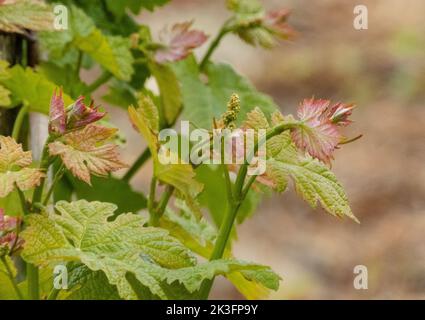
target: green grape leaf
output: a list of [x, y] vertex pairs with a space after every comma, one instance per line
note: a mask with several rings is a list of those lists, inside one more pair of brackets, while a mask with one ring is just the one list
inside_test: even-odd
[[130, 80], [134, 71], [132, 66], [133, 60], [130, 50], [130, 44], [129, 40], [118, 36], [106, 36], [101, 33], [101, 31], [96, 29], [89, 36], [83, 37], [76, 36], [74, 43], [80, 50], [88, 54], [97, 62], [119, 79], [126, 80], [126, 81]]
[[83, 10], [74, 6], [71, 6], [69, 23], [71, 27], [67, 30], [62, 30], [59, 32], [42, 32], [40, 36], [42, 47], [48, 51], [54, 57], [59, 57], [63, 55], [71, 48], [76, 48], [87, 54], [109, 72], [119, 79], [129, 81], [134, 71], [132, 64], [134, 60], [130, 50], [130, 40], [119, 36], [114, 36], [104, 35], [94, 24], [90, 17], [86, 15]]
[[270, 97], [257, 91], [251, 83], [245, 78], [238, 74], [228, 64], [208, 64], [205, 72], [208, 79], [207, 84], [200, 80], [201, 75], [197, 64], [193, 56], [174, 64], [173, 68], [180, 82], [182, 92], [184, 108], [182, 119], [190, 121], [199, 127], [210, 129], [214, 116], [217, 120], [226, 110], [227, 103], [230, 96], [234, 93], [238, 94], [241, 101], [241, 111], [238, 119], [243, 119], [248, 111], [258, 105], [264, 113], [271, 113], [277, 109], [276, 105]]
[[118, 179], [111, 176], [107, 177], [91, 177], [91, 186], [76, 179], [70, 176], [68, 176], [69, 180], [78, 199], [84, 199], [90, 201], [94, 201], [109, 202], [117, 205], [119, 212], [137, 212], [142, 209], [146, 208], [147, 200], [145, 196], [142, 193], [134, 191], [129, 184], [121, 179]]
[[24, 152], [21, 144], [16, 143], [14, 139], [10, 137], [0, 136], [0, 198], [3, 198], [10, 194], [16, 187], [23, 191], [28, 190], [40, 184], [41, 179], [46, 175], [38, 169], [29, 167], [32, 163], [31, 151]]
[[184, 285], [189, 292], [193, 292], [199, 290], [201, 285], [204, 280], [212, 278], [217, 275], [225, 275], [237, 272], [241, 272], [252, 281], [260, 282], [265, 287], [276, 291], [279, 287], [280, 277], [275, 273], [269, 267], [242, 261], [229, 259], [220, 259], [201, 264], [195, 266], [172, 270], [168, 272], [166, 278], [169, 285], [176, 281]]
[[174, 124], [177, 118], [180, 113], [182, 106], [182, 99], [180, 90], [180, 86], [176, 76], [172, 68], [168, 65], [161, 65], [154, 62], [148, 64], [152, 74], [155, 78], [157, 82], [161, 94], [160, 96], [163, 116], [167, 124], [170, 125]]
[[[20, 103], [25, 102], [29, 105], [30, 111], [48, 114], [52, 94], [57, 86], [46, 78], [43, 74], [37, 72], [30, 68], [24, 68], [18, 65], [16, 65], [8, 70], [9, 74], [9, 77], [5, 79], [0, 78], [0, 82], [11, 92], [12, 98], [12, 102], [11, 106], [16, 106]], [[67, 95], [63, 93], [63, 97], [65, 105], [71, 104], [74, 101]]]
[[142, 286], [146, 286], [153, 294], [166, 299], [166, 295], [161, 288], [160, 282], [165, 279], [164, 275], [176, 268], [188, 267], [194, 265], [195, 260], [191, 253], [178, 242], [169, 236], [166, 231], [156, 228], [144, 227], [145, 220], [140, 216], [129, 213], [119, 215], [114, 221], [110, 220], [117, 207], [112, 204], [80, 200], [72, 203], [62, 201], [57, 203], [55, 207], [58, 214], [53, 213], [48, 216], [40, 215], [32, 215], [28, 217], [28, 227], [22, 234], [26, 244], [21, 256], [27, 261], [39, 266], [73, 261], [82, 263], [93, 271], [103, 271], [108, 279], [109, 283], [116, 286], [120, 296], [125, 299], [136, 299], [137, 295], [126, 278], [126, 273], [133, 273]]
[[63, 87], [63, 91], [67, 92], [72, 93], [73, 98], [77, 98], [82, 92], [86, 92], [88, 86], [80, 79], [76, 79], [75, 74], [76, 73], [75, 66], [68, 63], [61, 65], [57, 64], [55, 59], [55, 62], [43, 62], [37, 67], [37, 71], [45, 76], [49, 80], [59, 87]]
[[15, 0], [10, 3], [0, 4], [0, 31], [15, 33], [26, 33], [25, 29], [35, 30], [33, 31], [49, 30], [53, 29], [53, 23], [54, 17], [52, 8], [39, 1], [29, 0], [21, 0], [17, 1]]
[[115, 286], [110, 284], [105, 274], [101, 271], [93, 271], [83, 264], [77, 263], [68, 263], [67, 268], [69, 274], [68, 279], [68, 290], [61, 290], [58, 296], [58, 299], [63, 300], [117, 300], [121, 299]]
[[[289, 132], [284, 132], [279, 135], [274, 137], [267, 142], [266, 183], [270, 185], [279, 192], [285, 191], [290, 177], [293, 181], [297, 192], [311, 207], [316, 208], [318, 203], [328, 212], [333, 215], [339, 217], [348, 217], [358, 222], [357, 218], [353, 214], [349, 205], [347, 197], [343, 188], [333, 173], [323, 164], [307, 155], [300, 154], [292, 140]], [[259, 108], [256, 108], [247, 114], [247, 118], [244, 123], [244, 127], [255, 129], [267, 129], [271, 127], [268, 123], [266, 117]], [[279, 112], [275, 112], [271, 117], [272, 125], [278, 124], [286, 120]], [[286, 117], [290, 121], [292, 117]], [[259, 177], [260, 181], [265, 177]]]
[[[133, 33], [138, 31], [138, 24], [134, 20], [129, 14], [124, 14], [121, 16], [119, 16], [120, 12], [114, 12], [109, 8], [105, 6], [99, 6], [98, 2], [89, 1], [61, 0], [59, 1], [68, 7], [75, 5], [82, 9], [86, 14], [92, 18], [96, 25], [99, 29], [103, 30], [109, 34], [127, 36], [131, 35]], [[122, 1], [109, 1], [118, 7], [119, 7]], [[57, 0], [48, 0], [47, 2], [53, 3], [57, 2]], [[135, 0], [129, 0], [133, 2]]]
[[126, 109], [131, 105], [137, 105], [137, 100], [135, 96], [134, 90], [128, 83], [114, 79], [108, 86], [109, 91], [106, 95], [102, 97], [104, 101], [113, 105]]
[[337, 180], [334, 174], [323, 164], [308, 156], [301, 157], [296, 161], [282, 157], [274, 160], [267, 160], [267, 166], [269, 165], [269, 161], [273, 161], [273, 165], [280, 175], [290, 176], [294, 182], [297, 193], [313, 208], [316, 208], [318, 203], [328, 212], [333, 215], [339, 217], [348, 217], [358, 222], [357, 218], [353, 214], [349, 205], [347, 197], [343, 188]]
[[158, 158], [158, 147], [159, 147], [157, 134], [159, 129], [159, 118], [157, 109], [150, 98], [142, 95], [139, 100], [139, 106], [136, 110], [132, 105], [129, 109], [130, 118], [133, 124], [145, 139], [151, 152], [154, 163], [154, 174], [159, 180], [176, 188], [182, 193], [191, 197], [195, 197], [202, 190], [203, 186], [199, 182], [194, 179], [195, 173], [191, 165], [186, 163], [174, 164], [169, 164], [165, 165], [160, 162]]
[[[5, 197], [1, 197], [0, 200], [0, 208], [4, 209], [5, 213], [6, 211], [9, 216], [22, 216], [22, 204], [21, 206], [19, 195], [17, 190], [16, 189], [10, 193]], [[29, 190], [24, 192], [25, 195], [27, 199], [31, 199], [33, 190]]]

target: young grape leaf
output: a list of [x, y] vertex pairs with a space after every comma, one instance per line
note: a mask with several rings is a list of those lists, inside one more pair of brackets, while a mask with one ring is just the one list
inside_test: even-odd
[[140, 216], [129, 213], [119, 215], [115, 220], [109, 221], [117, 207], [112, 204], [80, 200], [72, 203], [58, 202], [55, 207], [58, 214], [53, 213], [48, 216], [40, 215], [32, 215], [28, 217], [28, 227], [22, 234], [26, 244], [22, 256], [26, 261], [38, 265], [49, 265], [71, 261], [83, 263], [92, 271], [103, 271], [111, 284], [116, 286], [121, 297], [125, 299], [137, 299], [136, 294], [126, 279], [126, 273], [133, 273], [139, 282], [148, 288], [154, 294], [164, 299], [167, 297], [159, 284], [171, 269], [193, 266], [195, 262], [194, 258], [189, 251], [178, 242], [169, 236], [167, 231], [156, 228], [143, 227], [146, 221]]
[[[319, 202], [325, 210], [331, 214], [338, 217], [342, 217], [346, 216], [358, 222], [357, 218], [353, 214], [349, 205], [347, 197], [343, 188], [333, 173], [323, 164], [307, 155], [300, 154], [292, 140], [289, 132], [283, 132], [283, 133], [270, 139], [267, 143], [267, 161], [266, 178], [277, 191], [282, 192], [286, 189], [289, 178], [293, 179], [297, 193], [312, 207], [316, 208]], [[244, 124], [244, 128], [261, 129], [267, 129], [271, 127], [268, 123], [266, 117], [259, 108], [255, 108], [254, 110], [247, 114], [247, 118]], [[272, 115], [272, 126], [281, 123], [286, 120], [278, 111]], [[264, 177], [259, 177], [260, 181]]]
[[28, 190], [38, 185], [39, 185], [41, 178], [44, 177], [44, 173], [35, 168], [28, 168], [32, 163], [31, 151], [24, 152], [21, 144], [16, 143], [16, 141], [10, 137], [0, 136], [0, 198], [5, 197], [13, 191], [16, 185], [22, 191]]
[[117, 150], [118, 146], [114, 144], [105, 142], [113, 137], [118, 129], [104, 127], [97, 125], [89, 125], [77, 131], [72, 131], [64, 135], [57, 140], [49, 144], [49, 151], [52, 156], [60, 156], [64, 164], [72, 173], [75, 176], [88, 184], [91, 184], [90, 174], [101, 176], [106, 176], [109, 172], [114, 172], [127, 166], [119, 159], [119, 155]]
[[194, 197], [201, 191], [203, 186], [194, 179], [195, 173], [191, 165], [186, 163], [174, 164], [162, 164], [158, 158], [158, 149], [159, 145], [157, 136], [159, 128], [159, 120], [157, 108], [153, 103], [151, 99], [145, 96], [141, 96], [139, 100], [139, 106], [136, 110], [132, 105], [129, 109], [130, 118], [134, 126], [135, 126], [145, 139], [151, 152], [154, 163], [154, 175], [161, 181], [173, 186], [186, 195]]
[[228, 4], [228, 9], [234, 12], [233, 25], [233, 32], [237, 34], [241, 39], [251, 45], [259, 45], [265, 48], [271, 48], [277, 43], [275, 38], [279, 38], [286, 40], [292, 37], [294, 33], [293, 29], [289, 26], [287, 22], [290, 12], [289, 10], [283, 8], [266, 12], [261, 3], [257, 0], [230, 0], [226, 3]]
[[241, 102], [241, 109], [239, 119], [243, 119], [248, 111], [257, 106], [267, 114], [277, 110], [277, 106], [270, 97], [257, 91], [251, 83], [245, 78], [238, 74], [228, 64], [208, 64], [205, 72], [208, 79], [206, 84], [201, 80], [201, 76], [199, 68], [193, 56], [177, 63], [173, 64], [173, 68], [180, 82], [182, 92], [184, 108], [182, 119], [190, 121], [199, 127], [210, 129], [214, 116], [217, 120], [226, 110], [227, 103], [230, 96], [234, 93], [238, 94]]
[[25, 33], [25, 29], [36, 30], [34, 31], [48, 30], [52, 30], [54, 17], [52, 8], [39, 1], [31, 0], [14, 0], [0, 5], [0, 31], [3, 31], [13, 33]]
[[316, 208], [319, 202], [325, 210], [335, 216], [340, 217], [348, 217], [358, 222], [357, 218], [353, 214], [349, 205], [347, 197], [343, 188], [337, 180], [334, 174], [324, 165], [317, 160], [308, 156], [300, 157], [299, 161], [294, 162], [285, 157], [281, 156], [274, 160], [275, 170], [282, 175], [290, 176], [294, 182], [297, 193], [301, 195], [303, 199], [309, 203], [312, 208]]

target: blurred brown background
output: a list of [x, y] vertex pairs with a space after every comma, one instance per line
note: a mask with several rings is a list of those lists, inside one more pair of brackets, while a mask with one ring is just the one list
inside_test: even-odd
[[[370, 0], [354, 1], [324, 0], [264, 0], [265, 6], [269, 8], [287, 7], [294, 10], [290, 21], [299, 34], [295, 42], [285, 43], [270, 51], [249, 47], [233, 36], [227, 37], [212, 59], [229, 62], [241, 73], [249, 77], [258, 88], [274, 97], [284, 113], [292, 113], [301, 99], [312, 96], [357, 103], [358, 107], [354, 114], [355, 123], [348, 135], [365, 134], [361, 140], [345, 146], [337, 153], [333, 168], [346, 189], [354, 212], [361, 221], [360, 226], [348, 220], [341, 221], [319, 210], [314, 211], [291, 191], [265, 199], [255, 215], [239, 228], [239, 239], [235, 246], [235, 253], [237, 257], [269, 265], [284, 278], [279, 291], [271, 295], [273, 299], [299, 298], [304, 299], [363, 299], [425, 298], [425, 90], [425, 0]], [[141, 14], [139, 21], [153, 26], [155, 37], [164, 25], [194, 19], [196, 27], [214, 36], [228, 15], [223, 1], [193, 0], [174, 0], [171, 4], [153, 13]], [[138, 137], [127, 124], [127, 117], [123, 112], [116, 122], [128, 137], [127, 161], [134, 159], [143, 148]], [[359, 4], [367, 5], [369, 13], [369, 30], [356, 31], [353, 27], [353, 7]], [[353, 286], [353, 268], [357, 265], [366, 265], [369, 272], [369, 290], [356, 290]], [[226, 281], [217, 281], [212, 297], [228, 299], [241, 297]], [[135, 187], [148, 190], [149, 168], [145, 168], [134, 181]], [[202, 54], [206, 45], [196, 53]]]

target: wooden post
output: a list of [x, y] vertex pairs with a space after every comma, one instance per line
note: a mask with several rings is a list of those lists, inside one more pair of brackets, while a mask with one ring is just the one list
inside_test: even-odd
[[[38, 63], [38, 52], [35, 34], [29, 31], [24, 35], [0, 32], [0, 59], [6, 60], [12, 65], [21, 64], [25, 67], [35, 67]], [[0, 108], [0, 135], [10, 135], [13, 129], [13, 125], [19, 108], [8, 109], [9, 108]], [[22, 127], [20, 141], [27, 147], [29, 125]], [[38, 128], [39, 119], [33, 120], [31, 118], [31, 124], [34, 124]], [[30, 132], [36, 137], [38, 137], [37, 132]], [[34, 151], [37, 155], [37, 146]]]
[[[22, 58], [22, 39], [19, 35], [4, 33], [0, 32], [0, 59], [6, 60], [12, 65], [20, 62]], [[0, 135], [10, 135], [12, 131], [14, 122], [17, 114], [17, 110], [15, 109], [0, 108]]]

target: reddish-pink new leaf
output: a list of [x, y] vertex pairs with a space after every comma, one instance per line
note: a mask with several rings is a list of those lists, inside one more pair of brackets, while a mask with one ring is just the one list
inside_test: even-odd
[[348, 116], [350, 115], [354, 106], [340, 103], [333, 105], [327, 100], [317, 100], [313, 99], [305, 99], [300, 105], [298, 109], [298, 116], [304, 125], [292, 130], [292, 138], [297, 147], [308, 152], [311, 156], [329, 164], [333, 158], [332, 153], [341, 141], [343, 137], [339, 130], [339, 126], [345, 126], [349, 124]]
[[66, 130], [66, 115], [63, 98], [63, 93], [61, 88], [57, 95], [57, 90], [55, 90], [51, 99], [50, 108], [49, 133], [53, 133], [64, 134]]
[[0, 248], [5, 247], [11, 250], [13, 246], [15, 249], [19, 248], [23, 243], [21, 239], [17, 239], [16, 230], [17, 226], [22, 222], [19, 218], [15, 217], [5, 216], [4, 209], [0, 208]]
[[81, 129], [67, 133], [59, 139], [49, 144], [49, 151], [52, 156], [60, 156], [67, 169], [76, 177], [88, 184], [91, 182], [90, 175], [105, 176], [111, 172], [128, 167], [119, 159], [118, 146], [112, 143], [107, 143], [115, 134], [117, 129], [103, 127], [95, 124], [91, 124]]
[[283, 39], [289, 39], [293, 37], [295, 32], [294, 32], [293, 28], [288, 25], [287, 21], [290, 14], [290, 10], [284, 9], [280, 9], [267, 12], [265, 17], [263, 20], [263, 25], [279, 37]]
[[64, 106], [62, 89], [57, 93], [56, 89], [51, 100], [50, 110], [49, 133], [53, 133], [62, 135], [71, 130], [79, 129], [95, 122], [103, 118], [107, 114], [99, 111], [99, 107], [96, 107], [93, 101], [88, 107], [84, 103], [84, 97], [80, 96], [75, 102], [66, 108]]
[[164, 47], [157, 50], [155, 56], [155, 60], [159, 63], [172, 62], [181, 60], [187, 57], [192, 51], [194, 49], [202, 45], [209, 37], [204, 32], [196, 30], [189, 30], [193, 23], [194, 22], [185, 22], [183, 23], [178, 23], [172, 26], [171, 30], [164, 31], [161, 40], [163, 43]]
[[99, 107], [95, 107], [94, 102], [93, 102], [87, 107], [84, 103], [84, 97], [80, 96], [74, 104], [69, 107], [68, 119], [68, 123], [67, 125], [69, 129], [75, 129], [83, 127], [95, 122], [103, 118], [106, 114], [106, 113], [98, 111]]

